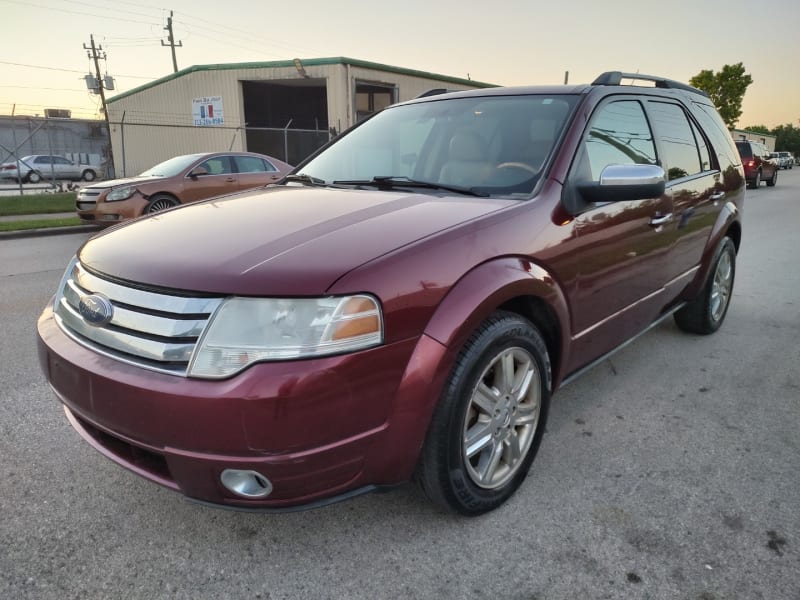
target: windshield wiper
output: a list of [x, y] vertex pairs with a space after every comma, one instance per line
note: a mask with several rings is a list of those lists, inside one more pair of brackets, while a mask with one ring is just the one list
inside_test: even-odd
[[284, 183], [293, 182], [297, 182], [312, 186], [322, 185], [326, 185], [326, 182], [322, 179], [308, 175], [309, 174], [300, 173], [298, 174], [290, 174], [284, 177], [283, 181]]
[[476, 188], [468, 188], [433, 182], [415, 180], [405, 176], [396, 176], [383, 175], [375, 176], [369, 180], [341, 180], [333, 181], [334, 185], [374, 186], [380, 189], [390, 190], [399, 187], [418, 187], [456, 192], [461, 194], [482, 197], [489, 197], [488, 193], [480, 191]]

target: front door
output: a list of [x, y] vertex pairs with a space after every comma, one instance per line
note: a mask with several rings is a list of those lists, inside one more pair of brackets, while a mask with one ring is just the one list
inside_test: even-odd
[[194, 168], [203, 167], [208, 173], [194, 177], [186, 176], [184, 180], [184, 189], [181, 200], [186, 203], [231, 193], [238, 191], [238, 178], [233, 167], [231, 156], [223, 155], [210, 158]]
[[[663, 268], [671, 241], [662, 223], [672, 213], [671, 196], [664, 194], [658, 198], [590, 204], [576, 216], [573, 224], [579, 248], [576, 254], [578, 279], [572, 308], [573, 320], [573, 352], [568, 370], [579, 368], [593, 358], [608, 352], [646, 327], [658, 313], [664, 281]], [[599, 182], [601, 173], [606, 166], [617, 164], [656, 164], [657, 158], [653, 136], [641, 103], [636, 100], [621, 99], [602, 104], [594, 113], [576, 157], [568, 185], [584, 182]]]

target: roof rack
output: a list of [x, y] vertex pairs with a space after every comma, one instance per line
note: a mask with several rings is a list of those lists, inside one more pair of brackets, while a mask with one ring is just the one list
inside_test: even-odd
[[699, 89], [680, 82], [660, 77], [638, 73], [628, 73], [617, 71], [611, 71], [609, 72], [604, 72], [593, 81], [591, 85], [621, 85], [621, 79], [629, 79], [654, 82], [656, 88], [673, 89], [678, 89], [698, 94], [705, 97], [709, 97], [705, 91]]
[[459, 90], [443, 88], [434, 88], [420, 94], [415, 99], [423, 98], [437, 95], [459, 91], [465, 91], [463, 90]]

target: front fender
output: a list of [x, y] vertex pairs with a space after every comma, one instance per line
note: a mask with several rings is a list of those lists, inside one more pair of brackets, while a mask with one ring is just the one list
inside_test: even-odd
[[428, 336], [444, 345], [454, 356], [475, 329], [499, 307], [518, 299], [537, 299], [545, 303], [558, 322], [556, 342], [561, 356], [551, 356], [551, 362], [557, 366], [553, 375], [554, 390], [561, 379], [560, 365], [566, 364], [565, 356], [569, 349], [570, 314], [565, 297], [554, 277], [545, 269], [526, 258], [516, 257], [505, 257], [483, 263], [468, 273], [451, 289], [435, 311], [424, 332]]
[[[481, 264], [463, 277], [453, 286], [435, 311], [412, 354], [400, 383], [391, 412], [390, 423], [380, 441], [381, 465], [369, 465], [370, 476], [379, 481], [381, 472], [392, 473], [398, 482], [410, 478], [416, 465], [433, 412], [460, 350], [472, 332], [499, 307], [518, 299], [533, 298], [545, 303], [558, 321], [560, 357], [550, 356], [552, 365], [564, 365], [564, 353], [568, 351], [569, 313], [566, 301], [554, 278], [543, 268], [523, 258], [508, 257]], [[564, 374], [553, 372], [554, 390]]]

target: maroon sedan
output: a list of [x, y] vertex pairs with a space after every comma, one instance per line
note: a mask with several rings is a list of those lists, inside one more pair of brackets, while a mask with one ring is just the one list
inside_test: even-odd
[[240, 508], [279, 509], [316, 506], [414, 478], [437, 506], [472, 516], [498, 507], [523, 483], [542, 439], [552, 392], [660, 321], [673, 315], [681, 330], [709, 335], [722, 325], [732, 293], [745, 186], [741, 161], [724, 124], [705, 93], [673, 81], [653, 77], [656, 87], [621, 85], [622, 73], [603, 74], [592, 85], [483, 90], [427, 97], [390, 107], [353, 128], [296, 169], [280, 185], [195, 204], [109, 230], [87, 242], [68, 267], [55, 296], [38, 321], [40, 363], [73, 428], [106, 457], [148, 479], [202, 502]]

